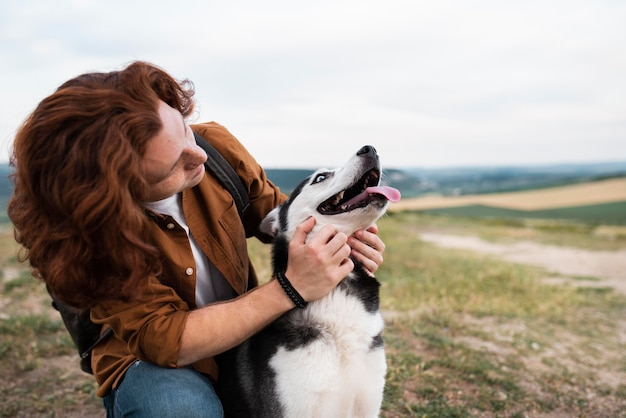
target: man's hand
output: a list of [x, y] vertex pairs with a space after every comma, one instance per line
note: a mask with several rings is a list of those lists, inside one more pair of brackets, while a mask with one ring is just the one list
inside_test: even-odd
[[365, 270], [372, 276], [373, 276], [383, 262], [383, 254], [385, 249], [385, 245], [378, 235], [378, 228], [376, 224], [374, 224], [364, 230], [360, 230], [348, 239], [348, 243], [352, 250], [351, 255], [362, 264]]
[[315, 219], [311, 217], [304, 221], [297, 227], [294, 235], [289, 244], [289, 256], [287, 270], [285, 274], [295, 288], [306, 301], [316, 300], [330, 293], [345, 276], [354, 269], [354, 264], [350, 258], [351, 248], [347, 243], [348, 237], [343, 233], [337, 233], [334, 227], [330, 225], [325, 226], [307, 243], [307, 236], [312, 230], [315, 224]]

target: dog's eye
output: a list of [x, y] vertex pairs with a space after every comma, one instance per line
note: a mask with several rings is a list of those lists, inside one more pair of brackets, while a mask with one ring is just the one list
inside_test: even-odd
[[321, 174], [316, 175], [311, 183], [312, 184], [314, 184], [319, 183], [325, 180], [329, 177], [329, 173], [319, 173]]

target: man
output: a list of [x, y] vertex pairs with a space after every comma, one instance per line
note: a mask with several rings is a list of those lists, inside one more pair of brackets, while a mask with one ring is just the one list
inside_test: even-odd
[[[16, 239], [28, 250], [27, 257], [36, 273], [60, 299], [74, 306], [91, 309], [92, 321], [113, 329], [113, 335], [93, 350], [92, 367], [109, 416], [208, 417], [222, 416], [221, 405], [212, 387], [219, 374], [214, 357], [239, 344], [295, 306], [275, 279], [260, 287], [246, 251], [246, 238], [253, 236], [268, 242], [257, 226], [267, 213], [286, 199], [241, 144], [221, 125], [210, 123], [189, 126], [185, 120], [193, 112], [193, 87], [189, 81], [178, 82], [160, 68], [139, 61], [118, 72], [85, 74], [68, 81], [40, 103], [16, 134], [13, 155], [15, 190], [7, 210], [16, 230]], [[308, 242], [307, 236], [316, 222], [311, 218], [299, 225], [290, 246], [287, 276], [296, 291], [308, 302], [328, 294], [354, 266], [350, 254], [373, 273], [382, 262], [383, 244], [374, 225], [350, 238], [328, 226]], [[241, 221], [230, 195], [214, 178], [204, 172], [205, 152], [195, 144], [193, 131], [203, 136], [228, 160], [246, 186], [251, 205]]]

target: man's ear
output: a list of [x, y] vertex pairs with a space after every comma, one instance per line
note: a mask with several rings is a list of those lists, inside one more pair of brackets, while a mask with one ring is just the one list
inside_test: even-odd
[[270, 211], [267, 215], [261, 222], [259, 229], [262, 232], [274, 238], [275, 238], [278, 233], [279, 229], [279, 218], [280, 206]]

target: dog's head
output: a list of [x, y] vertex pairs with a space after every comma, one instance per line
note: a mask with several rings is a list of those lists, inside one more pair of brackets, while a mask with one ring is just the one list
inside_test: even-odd
[[368, 227], [384, 214], [389, 201], [395, 202], [400, 199], [400, 192], [394, 188], [379, 186], [382, 171], [378, 155], [374, 147], [364, 146], [350, 158], [344, 166], [335, 170], [320, 169], [299, 184], [290, 196], [289, 200], [270, 212], [260, 225], [262, 231], [274, 237], [280, 236], [290, 241], [297, 226], [311, 215], [316, 219], [316, 225], [309, 237], [326, 224], [333, 224], [338, 231], [351, 235], [357, 230]]

